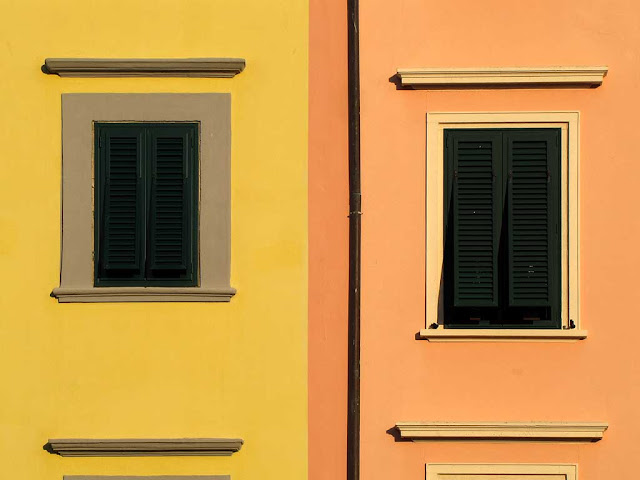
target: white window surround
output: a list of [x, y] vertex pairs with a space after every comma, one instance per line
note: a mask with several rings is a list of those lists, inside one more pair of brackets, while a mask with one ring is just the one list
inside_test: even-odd
[[[420, 331], [419, 338], [435, 341], [529, 341], [533, 340], [554, 341], [585, 339], [588, 331], [581, 329], [579, 313], [579, 197], [578, 187], [579, 173], [579, 111], [559, 112], [435, 112], [427, 114], [426, 217], [426, 328]], [[559, 128], [561, 132], [561, 163], [562, 257], [561, 280], [561, 329], [444, 329], [444, 304], [442, 282], [442, 273], [444, 242], [443, 221], [444, 151], [443, 138], [445, 129], [474, 129], [479, 128]], [[576, 328], [569, 328], [571, 319]], [[435, 323], [439, 328], [428, 328]]]
[[601, 85], [608, 71], [608, 66], [555, 66], [550, 67], [495, 67], [449, 68], [434, 67], [420, 68], [397, 68], [397, 73], [402, 85], [417, 88], [439, 87], [454, 88], [461, 86], [480, 85], [497, 87], [504, 86], [517, 86], [540, 85], [550, 86], [557, 85], [566, 85], [596, 87]]
[[578, 468], [576, 464], [452, 464], [433, 463], [426, 465], [426, 480], [515, 480], [520, 477], [524, 480], [577, 480]]
[[459, 440], [464, 441], [472, 440], [477, 441], [483, 440], [494, 441], [572, 441], [595, 442], [602, 439], [609, 423], [603, 422], [547, 421], [533, 421], [525, 422], [503, 421], [482, 422], [474, 421], [406, 421], [397, 423], [395, 427], [400, 434], [400, 438], [415, 441]]

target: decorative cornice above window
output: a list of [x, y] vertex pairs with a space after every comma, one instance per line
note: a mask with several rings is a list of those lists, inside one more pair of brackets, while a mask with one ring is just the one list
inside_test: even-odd
[[177, 439], [50, 439], [45, 447], [51, 453], [67, 456], [81, 457], [92, 456], [106, 457], [121, 456], [228, 456], [240, 450], [243, 443], [243, 439], [201, 438], [181, 438]]
[[56, 74], [62, 77], [192, 77], [231, 78], [243, 71], [245, 67], [245, 60], [240, 58], [195, 58], [173, 59], [107, 59], [85, 58], [47, 58], [42, 68], [43, 73]]
[[505, 441], [517, 440], [552, 441], [579, 441], [594, 442], [602, 439], [604, 432], [608, 427], [608, 423], [600, 422], [398, 422], [395, 427], [400, 432], [400, 438], [416, 441], [431, 440], [482, 440]]
[[570, 67], [518, 67], [466, 68], [401, 68], [397, 70], [397, 76], [402, 87], [426, 88], [433, 87], [444, 88], [454, 88], [463, 86], [507, 87], [512, 86], [550, 86], [555, 85], [596, 87], [601, 84], [608, 71], [608, 66], [574, 66]]

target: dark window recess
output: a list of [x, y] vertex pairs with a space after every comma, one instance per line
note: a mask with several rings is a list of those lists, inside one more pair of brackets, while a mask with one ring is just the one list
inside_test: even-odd
[[95, 286], [197, 286], [198, 181], [197, 160], [198, 125], [189, 123], [161, 124], [130, 124], [95, 123]]
[[445, 246], [444, 250], [445, 326], [449, 328], [560, 328], [561, 251], [560, 244], [560, 129], [491, 129], [463, 130], [445, 129], [445, 199]]

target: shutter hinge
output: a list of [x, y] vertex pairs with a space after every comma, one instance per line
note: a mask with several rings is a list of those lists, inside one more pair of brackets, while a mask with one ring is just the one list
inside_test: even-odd
[[547, 183], [550, 183], [551, 178], [551, 174], [550, 170], [547, 170], [546, 175], [547, 173]]
[[509, 182], [512, 182], [513, 178], [513, 170], [510, 169], [508, 172]]
[[98, 142], [100, 149], [103, 145], [102, 144], [102, 136], [99, 136]]
[[457, 179], [458, 179], [458, 170], [454, 170], [454, 178]]

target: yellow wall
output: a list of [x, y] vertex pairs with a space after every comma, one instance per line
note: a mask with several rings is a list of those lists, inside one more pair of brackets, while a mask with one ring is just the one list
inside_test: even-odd
[[[3, 479], [61, 479], [63, 474], [144, 475], [179, 474], [231, 474], [233, 479], [301, 479], [307, 476], [307, 2], [294, 0], [84, 1], [11, 0], [3, 2], [0, 20], [0, 185], [0, 369], [3, 392], [0, 398], [0, 455]], [[231, 92], [232, 98], [232, 285], [239, 291], [229, 304], [58, 304], [48, 293], [58, 285], [60, 261], [61, 94], [75, 92]], [[235, 79], [61, 78], [39, 71], [45, 57], [217, 57], [245, 57], [248, 68]], [[246, 443], [240, 452], [230, 457], [101, 458], [62, 458], [41, 449], [49, 437], [140, 438], [183, 437], [242, 437]]]

